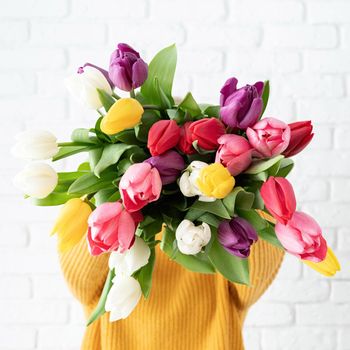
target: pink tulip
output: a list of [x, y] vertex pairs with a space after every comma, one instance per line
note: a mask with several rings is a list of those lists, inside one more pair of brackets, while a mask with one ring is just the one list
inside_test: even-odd
[[127, 210], [125, 210], [120, 202], [106, 202], [97, 207], [90, 215], [88, 221], [88, 225], [89, 225], [87, 237], [89, 250], [92, 256], [96, 256], [106, 252], [118, 250], [118, 247], [122, 253], [131, 246], [134, 240], [136, 225], [134, 218]]
[[232, 134], [222, 135], [218, 140], [219, 148], [217, 152], [215, 161], [221, 163], [228, 169], [232, 176], [236, 176], [245, 170], [250, 165], [252, 158], [252, 148], [247, 140], [243, 137], [238, 135]]
[[256, 151], [258, 156], [263, 157], [272, 157], [276, 155], [280, 154], [287, 148], [290, 141], [290, 137], [291, 133], [290, 128], [287, 124], [277, 119], [273, 118], [264, 118], [258, 122], [252, 127], [247, 129], [246, 133], [249, 141]]
[[120, 191], [124, 206], [128, 211], [133, 212], [141, 209], [149, 203], [159, 199], [162, 187], [161, 177], [157, 169], [153, 167], [148, 163], [138, 163], [130, 166], [122, 177], [119, 186]]
[[273, 215], [276, 220], [284, 224], [286, 224], [288, 220], [290, 220], [294, 213], [296, 209], [296, 200], [294, 192], [292, 186], [288, 180], [282, 177], [276, 177], [270, 176], [266, 182], [261, 186], [260, 193], [265, 205], [269, 212]]
[[323, 238], [321, 229], [317, 222], [310, 216], [302, 212], [297, 211], [286, 225], [279, 223], [276, 224], [275, 229], [276, 235], [286, 251], [304, 260], [309, 260], [313, 262], [319, 262], [325, 259], [327, 252], [327, 244], [324, 238]]

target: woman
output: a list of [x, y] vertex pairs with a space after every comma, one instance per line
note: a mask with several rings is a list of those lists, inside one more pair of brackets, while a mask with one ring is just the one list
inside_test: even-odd
[[[82, 346], [82, 350], [104, 350], [127, 349], [167, 350], [178, 349], [201, 350], [243, 350], [242, 326], [249, 307], [257, 301], [274, 279], [283, 259], [283, 251], [260, 239], [253, 247], [249, 258], [251, 287], [231, 283], [219, 274], [208, 275], [190, 272], [171, 260], [157, 247], [156, 261], [151, 296], [146, 300], [141, 300], [130, 316], [126, 319], [110, 323], [108, 312], [88, 327], [87, 327]], [[79, 245], [61, 256], [62, 268], [68, 284], [76, 298], [82, 303], [87, 318], [97, 304], [108, 272], [108, 253], [95, 258], [90, 256], [86, 244], [86, 239], [82, 239]]]

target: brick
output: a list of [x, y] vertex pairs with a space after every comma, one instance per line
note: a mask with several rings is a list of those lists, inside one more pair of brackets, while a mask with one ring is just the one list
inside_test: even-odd
[[67, 14], [68, 8], [68, 4], [67, 0], [54, 0], [50, 1], [50, 6], [47, 6], [47, 0], [30, 0], [24, 1], [18, 0], [14, 0], [10, 2], [6, 2], [6, 6], [2, 6], [2, 9], [0, 13], [0, 17], [18, 18], [19, 17], [27, 18], [40, 17], [61, 17]]
[[30, 95], [34, 93], [36, 88], [36, 79], [34, 74], [30, 72], [22, 73], [13, 72], [9, 73], [1, 72], [0, 75], [0, 80], [2, 83], [0, 86], [0, 95], [5, 96], [22, 95], [20, 96], [26, 95]]
[[296, 323], [299, 325], [316, 325], [320, 326], [322, 325], [326, 326], [333, 325], [350, 325], [350, 304], [337, 304], [323, 303], [321, 304], [304, 304], [296, 305]]
[[[333, 148], [333, 134], [334, 130], [332, 127], [328, 126], [323, 126], [318, 124], [314, 124], [313, 127], [314, 136], [311, 142], [307, 147], [307, 149], [314, 150], [322, 151], [325, 150], [329, 150]], [[303, 119], [303, 116], [300, 116], [300, 119]], [[305, 150], [302, 151], [305, 152]]]
[[38, 349], [43, 349], [47, 350], [52, 349], [58, 350], [59, 349], [72, 350], [77, 349], [80, 347], [85, 329], [85, 326], [68, 326], [70, 327], [62, 326], [57, 327], [44, 327], [39, 330], [38, 339]]
[[291, 324], [293, 320], [293, 312], [291, 307], [285, 304], [269, 303], [258, 303], [252, 307], [247, 317], [245, 324], [248, 326], [263, 326], [284, 325]]
[[335, 73], [339, 73], [350, 72], [350, 61], [348, 58], [350, 53], [349, 50], [343, 49], [339, 49], [335, 50], [330, 50], [324, 51], [320, 50], [314, 51], [305, 51], [304, 56], [305, 67], [308, 72]]
[[342, 126], [336, 129], [335, 132], [335, 138], [334, 136], [335, 143], [335, 147], [340, 150], [345, 149], [349, 150], [350, 148], [350, 144], [348, 139], [350, 132], [350, 126], [342, 125]]
[[[270, 301], [277, 302], [287, 302], [285, 303], [294, 302], [313, 302], [327, 300], [329, 296], [330, 292], [330, 287], [328, 281], [311, 281], [301, 280], [299, 281], [275, 281], [271, 286], [266, 294], [265, 298]], [[295, 263], [299, 263], [296, 260]]]
[[279, 329], [278, 331], [272, 330], [263, 330], [262, 337], [263, 350], [300, 350], [309, 349], [328, 350], [336, 348], [336, 335], [334, 330], [326, 329], [318, 329], [298, 327], [293, 327], [286, 329]]
[[210, 52], [202, 50], [193, 50], [191, 51], [183, 51], [178, 66], [178, 71], [182, 73], [205, 73], [209, 72], [213, 73], [222, 71], [223, 67], [223, 53], [219, 51], [210, 51]]
[[34, 297], [40, 299], [40, 300], [45, 299], [55, 299], [62, 298], [69, 299], [71, 298], [71, 294], [68, 288], [62, 275], [60, 274], [58, 275], [39, 275], [33, 277], [33, 285]]
[[307, 14], [308, 20], [314, 23], [349, 23], [350, 3], [347, 1], [306, 1], [307, 10]]
[[151, 19], [155, 19], [164, 18], [168, 19], [181, 18], [183, 22], [187, 20], [194, 21], [200, 20], [198, 21], [202, 22], [204, 18], [206, 22], [213, 22], [220, 19], [224, 18], [227, 14], [227, 10], [225, 4], [223, 0], [218, 0], [214, 2], [210, 1], [193, 0], [191, 1], [183, 0], [179, 0], [175, 2], [170, 0], [156, 1], [158, 0], [151, 0]]
[[270, 25], [265, 28], [264, 35], [263, 46], [270, 48], [276, 48], [274, 47], [283, 48], [333, 48], [337, 46], [338, 40], [337, 32], [334, 26], [326, 25], [319, 26], [299, 25], [292, 25], [288, 26], [282, 25]]
[[29, 277], [20, 276], [22, 277], [16, 276], [10, 276], [2, 275], [0, 278], [0, 299], [25, 299], [31, 297], [31, 283]]
[[296, 178], [293, 182], [293, 186], [295, 190], [297, 199], [300, 203], [312, 201], [328, 200], [329, 196], [329, 185], [326, 180], [318, 179], [310, 179], [309, 177], [300, 175], [302, 176], [296, 176]]
[[24, 42], [28, 39], [28, 33], [29, 33], [28, 29], [28, 25], [26, 22], [22, 21], [2, 21], [0, 24], [0, 42], [7, 45], [8, 44], [12, 45]]
[[[276, 281], [283, 281], [296, 280], [300, 278], [301, 276], [302, 269], [302, 265], [298, 259], [297, 259], [293, 256], [289, 254], [285, 254], [282, 265], [279, 271], [277, 276]], [[266, 295], [269, 293], [267, 291]]]
[[338, 232], [338, 250], [343, 251], [348, 251], [350, 246], [350, 229], [348, 228], [341, 228]]
[[73, 299], [73, 303], [71, 303], [70, 308], [70, 324], [77, 325], [81, 325], [86, 323], [86, 318], [84, 314], [82, 306], [74, 300]]
[[34, 349], [36, 345], [36, 329], [33, 327], [4, 326], [0, 326], [0, 348], [5, 350], [14, 350], [18, 349], [25, 350]]
[[350, 199], [348, 195], [347, 194], [349, 193], [350, 189], [350, 179], [345, 178], [342, 178], [338, 179], [333, 179], [332, 184], [332, 200], [335, 202], [341, 202], [350, 203]]
[[0, 319], [1, 324], [11, 325], [32, 324], [63, 324], [67, 322], [68, 318], [68, 308], [66, 303], [54, 301], [47, 302], [39, 301], [11, 301], [0, 301], [1, 310]]
[[261, 349], [260, 345], [261, 333], [256, 328], [252, 328], [250, 329], [246, 327], [245, 327], [243, 331], [244, 344], [246, 349], [250, 349], [259, 350]]
[[350, 302], [350, 295], [349, 291], [350, 286], [350, 282], [346, 281], [332, 281], [332, 286], [331, 301], [337, 303], [346, 303]]
[[25, 247], [28, 243], [28, 233], [26, 227], [22, 224], [12, 222], [10, 223], [0, 223], [0, 232], [1, 238], [0, 243], [0, 247], [10, 247], [14, 248], [21, 247]]
[[265, 22], [269, 23], [273, 22], [290, 23], [302, 21], [304, 13], [303, 4], [296, 1], [266, 1], [262, 2], [249, 0], [242, 2], [238, 0], [228, 2], [230, 6], [231, 19], [236, 22], [241, 23], [256, 23]]
[[339, 338], [338, 349], [341, 350], [350, 350], [350, 334], [348, 328], [340, 330], [339, 334]]

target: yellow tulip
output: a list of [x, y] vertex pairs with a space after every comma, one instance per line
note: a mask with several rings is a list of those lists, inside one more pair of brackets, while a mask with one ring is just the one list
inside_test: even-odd
[[87, 220], [92, 211], [92, 210], [88, 203], [87, 203], [80, 198], [74, 198], [67, 201], [64, 205], [57, 219], [51, 232], [51, 235], [57, 233], [58, 237], [58, 249], [61, 253], [66, 251], [70, 249], [77, 244], [86, 233], [88, 228], [88, 224]]
[[337, 273], [336, 272], [340, 271], [340, 265], [338, 260], [334, 253], [330, 247], [328, 247], [326, 258], [322, 261], [317, 263], [306, 260], [302, 260], [304, 263], [316, 271], [325, 276], [329, 277], [333, 276]]
[[206, 196], [221, 199], [226, 197], [232, 190], [235, 184], [235, 179], [223, 165], [219, 163], [213, 163], [201, 169], [198, 176], [196, 183], [200, 191]]
[[100, 127], [103, 132], [109, 135], [115, 134], [128, 128], [131, 128], [140, 123], [142, 115], [144, 111], [142, 106], [136, 99], [130, 98], [121, 98], [113, 104], [107, 113], [103, 118]]

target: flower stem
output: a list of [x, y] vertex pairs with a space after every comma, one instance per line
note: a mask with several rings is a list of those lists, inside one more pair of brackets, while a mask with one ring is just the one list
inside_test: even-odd
[[113, 97], [118, 100], [122, 98], [114, 92], [112, 92], [112, 97]]
[[130, 96], [131, 98], [135, 98], [136, 96], [135, 91], [133, 88], [130, 92]]
[[163, 111], [164, 110], [161, 106], [153, 105], [143, 105], [143, 107], [146, 111], [146, 109], [155, 110]]

